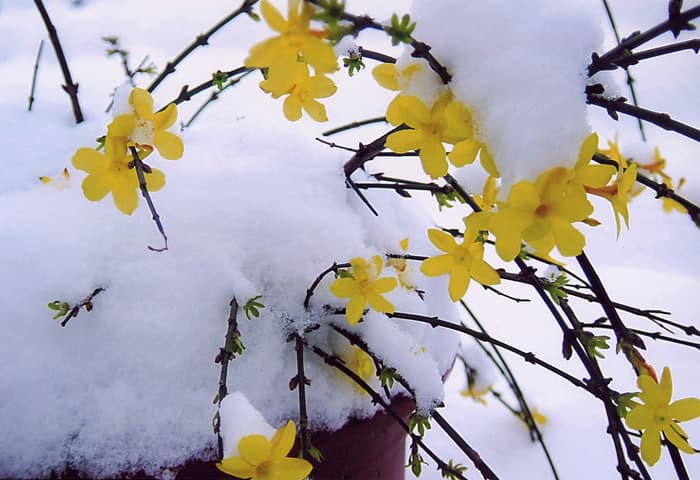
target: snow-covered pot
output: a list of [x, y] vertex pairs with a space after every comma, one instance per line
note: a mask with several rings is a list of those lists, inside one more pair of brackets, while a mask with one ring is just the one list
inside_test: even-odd
[[[312, 444], [322, 452], [323, 462], [311, 462], [315, 465], [311, 475], [312, 480], [368, 480], [372, 479], [393, 480], [403, 480], [405, 473], [406, 433], [391, 415], [382, 410], [376, 413], [373, 417], [366, 419], [351, 418], [340, 430], [333, 432], [316, 432], [311, 435]], [[402, 395], [392, 401], [391, 408], [407, 423], [408, 417], [415, 407], [415, 403]]]

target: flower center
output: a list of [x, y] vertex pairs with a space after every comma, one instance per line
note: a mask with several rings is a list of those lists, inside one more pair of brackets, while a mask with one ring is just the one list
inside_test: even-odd
[[273, 466], [271, 461], [265, 461], [258, 465], [256, 469], [256, 474], [255, 478], [261, 480], [272, 480], [277, 477], [273, 477]]
[[537, 217], [541, 218], [545, 218], [550, 214], [552, 209], [549, 205], [545, 204], [541, 204], [535, 209], [534, 214]]
[[154, 138], [155, 134], [152, 122], [148, 120], [138, 119], [133, 133], [130, 139], [135, 143], [141, 145], [145, 145], [152, 146], [154, 143]]

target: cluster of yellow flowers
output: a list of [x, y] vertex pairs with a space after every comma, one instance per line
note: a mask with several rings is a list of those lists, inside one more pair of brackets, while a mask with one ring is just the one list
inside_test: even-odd
[[[261, 13], [266, 22], [278, 35], [265, 40], [252, 47], [244, 63], [246, 67], [266, 69], [266, 79], [259, 84], [262, 90], [276, 98], [286, 96], [283, 106], [284, 116], [292, 122], [301, 118], [302, 109], [313, 119], [320, 122], [328, 121], [325, 108], [316, 98], [325, 98], [335, 94], [336, 87], [332, 80], [324, 75], [337, 70], [337, 59], [331, 45], [323, 40], [325, 32], [310, 29], [310, 19], [315, 10], [313, 6], [301, 0], [289, 0], [287, 21], [267, 0], [261, 0]], [[309, 67], [313, 67], [314, 75], [310, 74]]]
[[[172, 132], [167, 131], [177, 120], [177, 107], [172, 103], [159, 112], [153, 112], [153, 99], [145, 89], [135, 88], [129, 94], [128, 101], [131, 112], [116, 116], [108, 126], [105, 138], [103, 153], [94, 148], [84, 147], [79, 148], [72, 157], [73, 167], [88, 173], [82, 183], [82, 189], [87, 200], [100, 201], [110, 192], [117, 208], [129, 216], [138, 206], [138, 197], [139, 181], [133, 167], [133, 156], [129, 154], [130, 148], [135, 148], [140, 159], [146, 158], [155, 148], [164, 159], [174, 160], [182, 157], [184, 148], [182, 140]], [[145, 170], [147, 191], [159, 191], [165, 184], [165, 174], [158, 169], [147, 167]]]

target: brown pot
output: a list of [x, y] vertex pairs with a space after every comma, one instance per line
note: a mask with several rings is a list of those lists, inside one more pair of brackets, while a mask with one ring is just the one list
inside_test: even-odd
[[[339, 430], [332, 432], [312, 432], [311, 443], [320, 450], [323, 458], [321, 463], [312, 461], [314, 467], [310, 477], [313, 480], [404, 480], [405, 466], [406, 433], [396, 421], [385, 410], [380, 410], [373, 417], [366, 419], [351, 419]], [[217, 470], [214, 462], [193, 462], [178, 471], [177, 480], [229, 480], [233, 478]], [[401, 396], [394, 399], [390, 407], [406, 422], [415, 407], [413, 400]], [[298, 445], [289, 455], [297, 455]]]

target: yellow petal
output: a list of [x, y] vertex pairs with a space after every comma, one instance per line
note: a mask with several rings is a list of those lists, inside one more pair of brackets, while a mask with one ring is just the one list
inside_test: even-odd
[[286, 118], [290, 121], [298, 121], [301, 117], [301, 113], [302, 103], [297, 97], [293, 95], [289, 95], [285, 100], [283, 104], [283, 111]]
[[642, 458], [648, 465], [653, 466], [659, 460], [661, 448], [660, 439], [660, 433], [658, 429], [654, 428], [648, 428], [642, 433], [641, 444], [641, 454]]
[[450, 272], [454, 261], [451, 255], [444, 254], [431, 257], [425, 260], [421, 263], [420, 270], [424, 275], [432, 277], [446, 274]]
[[455, 143], [469, 137], [473, 137], [473, 127], [471, 114], [464, 104], [458, 101], [451, 101], [444, 110], [444, 119], [446, 123], [444, 133], [446, 143]]
[[304, 61], [313, 67], [316, 73], [330, 73], [334, 72], [338, 69], [336, 56], [332, 47], [327, 43], [316, 37], [305, 35], [301, 41], [300, 49]]
[[616, 168], [610, 165], [586, 165], [576, 169], [576, 179], [580, 184], [596, 188], [605, 187], [616, 172]]
[[410, 96], [398, 95], [389, 105], [386, 114], [387, 119], [392, 125], [397, 126], [404, 123], [413, 128], [419, 128], [430, 121], [430, 112], [424, 103], [415, 96], [409, 95]]
[[433, 243], [435, 247], [444, 252], [449, 253], [453, 251], [457, 246], [457, 244], [453, 236], [441, 230], [437, 229], [429, 229], [427, 232], [429, 240]]
[[598, 135], [594, 132], [589, 135], [582, 143], [579, 153], [579, 157], [576, 164], [576, 168], [582, 167], [588, 164], [591, 160], [593, 156], [596, 152], [598, 147]]
[[182, 157], [184, 149], [184, 145], [180, 137], [169, 131], [156, 131], [154, 138], [154, 145], [161, 157], [168, 160], [175, 160]]
[[102, 170], [106, 167], [107, 162], [103, 154], [91, 148], [85, 147], [80, 147], [75, 153], [72, 158], [72, 164], [75, 168], [86, 172], [91, 173], [97, 170]]
[[629, 428], [636, 430], [642, 430], [646, 428], [654, 422], [654, 412], [650, 408], [645, 405], [637, 405], [629, 411], [625, 419], [625, 421]]
[[483, 259], [475, 258], [470, 267], [470, 274], [475, 280], [483, 285], [494, 285], [500, 283], [500, 275], [489, 265]]
[[421, 145], [423, 141], [423, 133], [420, 131], [412, 129], [407, 129], [395, 132], [388, 136], [386, 141], [385, 146], [395, 152], [400, 153], [406, 153], [418, 149]]
[[303, 480], [308, 477], [312, 470], [312, 465], [307, 460], [296, 458], [284, 458], [279, 464], [274, 466], [276, 475], [274, 478], [278, 480]]
[[108, 176], [104, 174], [90, 174], [82, 181], [82, 190], [85, 197], [91, 201], [98, 201], [104, 198], [111, 189]]
[[152, 122], [153, 128], [157, 131], [161, 130], [165, 130], [171, 127], [175, 122], [178, 116], [177, 107], [174, 103], [170, 103], [166, 108], [161, 111], [154, 114]]
[[397, 280], [392, 277], [382, 277], [377, 280], [372, 284], [372, 288], [374, 292], [379, 294], [386, 293], [395, 289], [397, 285]]
[[500, 173], [493, 158], [488, 148], [483, 144], [480, 153], [480, 162], [485, 171], [493, 178], [500, 178]]
[[152, 168], [150, 173], [145, 173], [145, 178], [147, 186], [147, 190], [151, 192], [158, 191], [164, 187], [165, 183], [165, 174], [160, 170]]
[[129, 102], [138, 116], [145, 119], [150, 120], [153, 114], [153, 99], [151, 95], [147, 90], [138, 87], [131, 90], [129, 97]]
[[674, 402], [669, 405], [669, 413], [676, 421], [686, 421], [691, 420], [700, 416], [700, 399], [694, 398], [685, 398]]
[[370, 293], [367, 298], [370, 308], [378, 312], [383, 313], [394, 313], [394, 306], [387, 300], [381, 295], [374, 293]]
[[304, 110], [312, 119], [318, 122], [325, 122], [328, 120], [325, 107], [324, 105], [317, 101], [312, 99], [310, 99], [302, 102], [302, 106]]
[[279, 462], [289, 453], [293, 446], [296, 434], [296, 428], [295, 424], [291, 419], [285, 425], [277, 429], [271, 441], [271, 453], [270, 459], [274, 462]]
[[136, 124], [136, 118], [132, 113], [115, 116], [108, 126], [107, 135], [110, 136], [130, 136], [134, 131]]
[[662, 430], [667, 439], [680, 450], [686, 453], [691, 454], [695, 453], [694, 449], [691, 447], [686, 439], [687, 435], [676, 423], [670, 423], [662, 428]]
[[448, 288], [449, 296], [454, 303], [464, 296], [470, 282], [470, 277], [468, 269], [461, 265], [453, 265], [450, 275]]
[[346, 318], [350, 326], [357, 324], [362, 316], [367, 300], [364, 296], [356, 295], [352, 297], [346, 306]]
[[400, 89], [398, 81], [396, 68], [394, 64], [388, 63], [384, 63], [376, 66], [372, 71], [372, 75], [379, 85], [389, 90], [396, 91]]
[[351, 297], [355, 295], [356, 289], [356, 280], [352, 278], [337, 278], [329, 287], [331, 293], [337, 297], [342, 298], [347, 298]]
[[426, 137], [420, 148], [419, 155], [423, 169], [427, 175], [434, 179], [441, 177], [447, 174], [448, 170], [448, 164], [446, 160], [445, 149], [441, 142], [437, 139], [433, 137]]
[[115, 206], [121, 211], [129, 216], [135, 210], [138, 205], [138, 194], [136, 189], [125, 183], [119, 183], [112, 186], [112, 195]]
[[251, 68], [255, 67], [260, 68], [271, 67], [278, 58], [291, 57], [294, 62], [296, 62], [296, 51], [285, 46], [280, 36], [270, 38], [259, 43], [250, 48], [249, 55], [244, 61], [244, 66]]
[[664, 367], [661, 378], [659, 382], [659, 403], [663, 405], [668, 405], [671, 399], [672, 391], [672, 381], [670, 369], [668, 367]]
[[276, 31], [280, 33], [284, 33], [288, 26], [287, 23], [278, 10], [267, 0], [262, 0], [260, 6], [262, 15], [269, 27]]
[[337, 87], [331, 79], [325, 76], [321, 75], [317, 75], [309, 79], [309, 88], [314, 98], [326, 98], [333, 95], [337, 91]]
[[270, 458], [271, 450], [271, 445], [269, 440], [265, 436], [257, 434], [243, 436], [238, 443], [238, 448], [240, 455], [245, 462], [255, 466], [259, 465]]
[[550, 223], [557, 248], [563, 256], [576, 256], [580, 254], [585, 245], [585, 237], [569, 223], [558, 218], [553, 218]]
[[245, 479], [252, 478], [255, 474], [255, 466], [251, 465], [238, 456], [234, 456], [223, 459], [222, 462], [216, 464], [216, 467], [221, 471], [227, 474], [238, 478]]
[[453, 165], [457, 167], [461, 167], [467, 164], [472, 164], [475, 160], [481, 146], [480, 142], [472, 139], [468, 139], [458, 143], [454, 147], [452, 151], [448, 154], [448, 158]]

